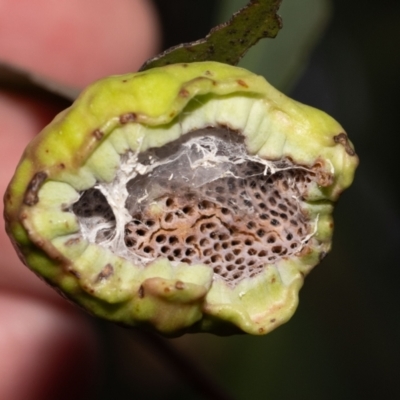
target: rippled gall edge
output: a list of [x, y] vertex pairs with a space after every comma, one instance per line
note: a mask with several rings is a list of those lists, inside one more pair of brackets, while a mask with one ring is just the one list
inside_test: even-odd
[[[86, 89], [71, 107], [59, 114], [27, 147], [4, 197], [6, 229], [22, 261], [39, 276], [67, 297], [95, 315], [127, 326], [139, 326], [173, 336], [188, 332], [211, 332], [222, 334], [245, 332], [258, 335], [267, 333], [289, 319], [295, 311], [304, 277], [330, 249], [332, 232], [332, 205], [345, 188], [351, 184], [358, 161], [351, 143], [342, 127], [325, 113], [290, 99], [269, 85], [264, 78], [240, 68], [213, 62], [177, 64], [133, 74], [114, 76], [98, 81]], [[119, 165], [119, 156], [127, 151], [143, 152], [150, 148], [160, 147], [193, 130], [221, 126], [243, 135], [248, 153], [266, 160], [289, 160], [293, 163], [318, 172], [320, 178], [303, 200], [309, 216], [314, 220], [315, 230], [310, 240], [296, 256], [266, 265], [264, 272], [233, 287], [213, 278], [213, 271], [205, 265], [172, 264], [165, 258], [157, 259], [144, 268], [113, 254], [81, 237], [76, 216], [66, 210], [79, 199], [79, 193], [92, 187], [99, 181], [109, 182], [114, 178]]]

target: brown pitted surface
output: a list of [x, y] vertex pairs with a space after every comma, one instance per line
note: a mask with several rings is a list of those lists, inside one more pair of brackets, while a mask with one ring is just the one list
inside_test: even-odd
[[29, 205], [27, 206], [32, 206], [38, 203], [39, 200], [38, 195], [39, 190], [44, 181], [46, 180], [48, 176], [46, 172], [41, 171], [41, 172], [36, 173], [31, 180], [28, 186], [24, 196], [24, 204]]
[[[290, 257], [300, 251], [310, 232], [310, 225], [300, 207], [299, 199], [313, 178], [313, 173], [298, 169], [290, 169], [271, 174], [263, 175], [264, 165], [252, 162], [236, 166], [235, 175], [239, 174], [244, 178], [239, 178], [232, 176], [220, 178], [197, 189], [186, 191], [182, 188], [168, 191], [168, 184], [165, 195], [142, 208], [142, 212], [133, 215], [133, 220], [126, 225], [125, 234], [125, 242], [130, 251], [144, 258], [154, 259], [166, 256], [170, 261], [183, 262], [190, 264], [204, 263], [213, 268], [215, 274], [231, 284], [235, 284], [245, 278], [254, 276], [261, 272], [265, 265], [273, 263], [284, 257]], [[155, 204], [158, 211], [154, 211]]]
[[[266, 161], [248, 155], [240, 138], [234, 140], [220, 131], [210, 135], [207, 130], [208, 137], [195, 132], [193, 136], [143, 154], [140, 159], [135, 159], [127, 176], [122, 172], [109, 187], [101, 184], [82, 193], [80, 200], [71, 209], [79, 219], [82, 235], [90, 241], [111, 249], [117, 254], [144, 267], [156, 259], [165, 257], [172, 262], [192, 264], [207, 264], [213, 269], [216, 279], [222, 279], [234, 286], [243, 279], [259, 274], [267, 264], [274, 264], [283, 258], [296, 257], [304, 248], [311, 234], [312, 224], [302, 209], [302, 200], [306, 195], [311, 183], [321, 184], [319, 169], [309, 169], [294, 165], [290, 160]], [[120, 160], [124, 166], [120, 171], [129, 170], [129, 154]]]

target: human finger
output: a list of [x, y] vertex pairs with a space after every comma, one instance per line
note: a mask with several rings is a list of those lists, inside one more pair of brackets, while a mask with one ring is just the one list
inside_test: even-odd
[[138, 69], [144, 61], [157, 51], [160, 39], [157, 17], [151, 2], [147, 0], [71, 0], [67, 1], [39, 0], [34, 2], [30, 0], [1, 0], [0, 5], [0, 58], [66, 84], [82, 87], [94, 80], [107, 75], [130, 72]]

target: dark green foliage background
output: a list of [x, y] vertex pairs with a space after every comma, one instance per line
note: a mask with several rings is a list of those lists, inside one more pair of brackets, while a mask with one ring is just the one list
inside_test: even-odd
[[[333, 252], [309, 275], [301, 292], [299, 309], [291, 321], [265, 337], [239, 336], [224, 338], [201, 334], [171, 340], [172, 344], [184, 352], [236, 399], [294, 399], [299, 400], [394, 399], [399, 397], [400, 345], [400, 329], [399, 306], [400, 265], [398, 253], [400, 246], [400, 222], [398, 184], [399, 137], [400, 47], [400, 2], [396, 0], [383, 0], [371, 3], [360, 0], [334, 0], [331, 22], [312, 53], [311, 59], [289, 93], [292, 97], [327, 111], [342, 123], [354, 143], [361, 160], [354, 185], [342, 197], [335, 213], [336, 220]], [[99, 384], [104, 399], [199, 399], [204, 398], [175, 372], [173, 363], [166, 361], [129, 331], [101, 324], [108, 350], [108, 368]], [[203, 37], [214, 24], [220, 1], [157, 0], [164, 27], [164, 48]], [[301, 0], [282, 0], [288, 3]]]

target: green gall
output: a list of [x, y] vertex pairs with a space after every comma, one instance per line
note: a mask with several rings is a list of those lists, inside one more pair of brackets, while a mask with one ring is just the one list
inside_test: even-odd
[[5, 217], [7, 231], [22, 261], [45, 280], [93, 314], [126, 325], [152, 329], [170, 336], [190, 332], [265, 334], [289, 319], [295, 311], [304, 277], [331, 248], [333, 205], [342, 191], [351, 184], [358, 161], [352, 145], [342, 127], [325, 113], [290, 99], [269, 85], [263, 78], [240, 68], [213, 62], [169, 65], [134, 74], [110, 77], [97, 82], [85, 90], [71, 107], [60, 114], [28, 146], [5, 195]]

